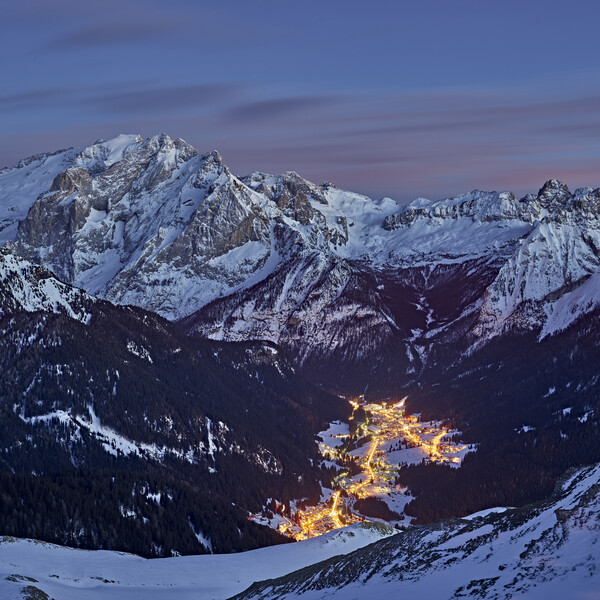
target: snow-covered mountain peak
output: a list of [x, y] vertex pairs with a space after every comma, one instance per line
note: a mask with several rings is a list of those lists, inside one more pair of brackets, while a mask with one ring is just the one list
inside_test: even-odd
[[[247, 187], [229, 171], [220, 154], [215, 151], [202, 155], [184, 141], [160, 134], [129, 147], [123, 158], [105, 170], [92, 175], [81, 167], [72, 167], [58, 173], [48, 191], [40, 194], [34, 205], [20, 224], [15, 243], [22, 255], [47, 266], [65, 280], [114, 301], [138, 304], [172, 317], [189, 313], [243, 282], [254, 269], [263, 265], [272, 251], [269, 222], [277, 211], [264, 196]], [[98, 155], [97, 148], [89, 154]]]
[[[175, 157], [181, 162], [185, 162], [198, 155], [198, 151], [192, 146], [184, 140], [180, 138], [172, 138], [166, 134], [162, 133], [151, 137], [145, 142], [149, 149], [156, 151], [159, 157], [171, 156]], [[220, 158], [218, 153], [213, 152], [208, 155], [214, 157], [216, 155]]]
[[527, 210], [523, 204], [518, 202], [512, 192], [484, 192], [475, 190], [465, 194], [433, 202], [424, 198], [418, 198], [401, 209], [398, 213], [388, 216], [383, 223], [384, 229], [391, 231], [395, 229], [410, 227], [418, 223], [422, 223], [432, 226], [441, 226], [447, 220], [467, 219], [473, 222], [480, 223], [504, 221], [528, 221]]
[[426, 208], [433, 204], [432, 200], [422, 197], [418, 197], [406, 205], [406, 209], [415, 209]]
[[249, 187], [271, 199], [284, 213], [304, 225], [308, 224], [314, 218], [314, 211], [311, 202], [320, 205], [328, 205], [323, 188], [308, 181], [292, 170], [276, 176], [255, 172], [241, 180]]
[[600, 188], [593, 189], [588, 187], [589, 188], [580, 188], [575, 191], [573, 198], [573, 209], [578, 212], [581, 218], [588, 219], [600, 219]]
[[205, 165], [214, 165], [215, 168], [219, 169], [223, 168], [227, 169], [225, 162], [222, 156], [219, 151], [215, 149], [203, 155], [202, 154], [202, 159]]
[[[582, 188], [572, 196], [566, 186], [555, 180], [551, 180], [542, 189], [536, 200], [530, 201], [537, 211], [544, 215], [518, 244], [509, 260], [503, 265], [492, 284], [487, 288], [477, 326], [473, 331], [479, 338], [485, 339], [500, 333], [508, 327], [538, 328], [543, 326], [545, 334], [563, 329], [582, 314], [598, 305], [600, 298], [590, 302], [590, 287], [582, 288], [591, 275], [597, 274], [600, 268], [600, 189]], [[562, 309], [567, 305], [580, 308], [568, 314]], [[586, 303], [575, 300], [581, 292], [586, 298]]]
[[568, 187], [557, 179], [551, 179], [546, 181], [538, 193], [537, 199], [542, 203], [549, 202], [555, 202], [558, 200], [565, 200], [569, 198], [570, 192]]
[[123, 176], [123, 171], [132, 169], [139, 173], [145, 171], [149, 176], [144, 179], [147, 185], [158, 183], [168, 178], [176, 168], [199, 155], [197, 150], [180, 138], [175, 139], [165, 134], [158, 134], [147, 139], [122, 157], [122, 161], [116, 162], [114, 168], [118, 170], [112, 176]]
[[[389, 197], [378, 201], [328, 184], [318, 186], [291, 170], [275, 176], [258, 171], [239, 179], [230, 170], [217, 150], [202, 155], [185, 141], [160, 134], [144, 139], [134, 135], [123, 135], [82, 148], [34, 157], [18, 167], [0, 172], [0, 241], [15, 240], [16, 249], [26, 259], [45, 265], [61, 279], [114, 302], [136, 304], [173, 319], [187, 317], [214, 301], [228, 300], [200, 328], [209, 336], [240, 339], [304, 340], [320, 320], [307, 307], [322, 311], [341, 302], [343, 295], [355, 286], [373, 286], [366, 304], [388, 302], [377, 276], [404, 269], [459, 269], [468, 261], [477, 261], [487, 275], [477, 285], [477, 303], [468, 308], [481, 314], [474, 330], [482, 340], [514, 323], [542, 326], [546, 314], [559, 314], [544, 304], [548, 295], [574, 291], [596, 269], [600, 254], [600, 191], [584, 187], [573, 194], [558, 180], [547, 181], [538, 192], [517, 200], [510, 191], [475, 191], [436, 201], [419, 197], [403, 208]], [[383, 308], [374, 319], [385, 329], [384, 338], [397, 324]], [[322, 315], [344, 325], [350, 308]], [[293, 326], [299, 314], [312, 325]], [[523, 322], [522, 308], [537, 306]], [[367, 285], [361, 270], [376, 275]], [[347, 298], [350, 307], [364, 306]], [[568, 306], [583, 306], [572, 298]]]

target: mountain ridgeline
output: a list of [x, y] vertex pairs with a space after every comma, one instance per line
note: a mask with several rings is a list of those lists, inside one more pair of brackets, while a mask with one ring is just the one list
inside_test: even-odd
[[[3, 307], [2, 464], [7, 473], [38, 476], [34, 485], [68, 467], [76, 478], [96, 467], [109, 490], [111, 469], [121, 469], [129, 486], [149, 486], [150, 476], [161, 480], [161, 502], [147, 501], [156, 513], [181, 484], [189, 494], [203, 494], [208, 506], [233, 512], [230, 531], [240, 528], [242, 510], [259, 510], [266, 498], [290, 499], [318, 494], [319, 470], [314, 436], [325, 421], [347, 416], [346, 403], [322, 390], [349, 396], [366, 392], [374, 400], [408, 395], [408, 407], [429, 417], [449, 420], [466, 441], [479, 444], [459, 468], [417, 466], [402, 470], [398, 480], [420, 494], [406, 510], [423, 522], [497, 505], [516, 505], [542, 498], [565, 469], [597, 458], [600, 345], [600, 189], [582, 188], [574, 192], [552, 179], [537, 192], [518, 199], [511, 193], [474, 191], [438, 202], [420, 198], [403, 207], [388, 198], [375, 200], [325, 184], [318, 186], [295, 174], [234, 176], [218, 152], [201, 154], [184, 141], [161, 134], [147, 139], [124, 135], [89, 146], [33, 156], [0, 173], [0, 242], [4, 243]], [[178, 521], [191, 542], [182, 551], [196, 551], [209, 534], [188, 514]], [[151, 527], [154, 520], [115, 500], [122, 522]], [[181, 550], [147, 535], [146, 555]], [[216, 544], [221, 549], [240, 549], [239, 543]]]

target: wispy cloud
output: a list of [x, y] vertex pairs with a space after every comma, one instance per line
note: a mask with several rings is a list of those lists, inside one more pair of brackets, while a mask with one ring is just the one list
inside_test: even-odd
[[192, 85], [176, 86], [126, 91], [117, 93], [97, 96], [89, 100], [97, 110], [128, 115], [133, 115], [153, 113], [164, 114], [176, 110], [193, 107], [198, 108], [217, 105], [225, 101], [235, 100], [243, 92], [243, 86], [229, 83], [203, 83]]
[[268, 99], [244, 103], [229, 110], [221, 116], [226, 120], [245, 121], [270, 121], [284, 119], [289, 119], [295, 116], [304, 116], [309, 111], [313, 111], [334, 105], [340, 105], [340, 98], [335, 96], [319, 95], [307, 95], [303, 96], [298, 96]]
[[29, 91], [10, 94], [0, 96], [0, 109], [4, 111], [8, 111], [36, 109], [49, 103], [65, 97], [65, 90], [60, 88], [43, 88]]
[[47, 50], [66, 49], [83, 46], [102, 45], [109, 43], [130, 43], [135, 40], [151, 39], [158, 35], [172, 32], [175, 28], [174, 24], [156, 21], [136, 22], [118, 22], [106, 21], [83, 28], [69, 32], [44, 45], [43, 49]]
[[228, 142], [233, 162], [260, 169], [282, 170], [292, 168], [316, 179], [332, 179], [344, 186], [368, 193], [391, 195], [406, 200], [415, 195], [442, 196], [474, 188], [503, 189], [514, 187], [517, 193], [534, 190], [544, 182], [539, 179], [562, 175], [583, 177], [578, 181], [566, 181], [574, 185], [600, 183], [600, 148], [594, 135], [600, 128], [600, 94], [593, 89], [570, 96], [566, 90], [560, 94], [534, 93], [527, 89], [502, 92], [483, 89], [439, 90], [418, 94], [328, 96], [324, 102], [313, 96], [283, 105], [281, 110], [270, 110], [270, 102], [247, 104], [222, 113], [222, 122], [232, 119], [241, 132], [236, 141], [237, 147]]
[[96, 46], [105, 48], [115, 44], [130, 44], [136, 41], [159, 40], [176, 32], [186, 31], [192, 24], [175, 11], [163, 10], [159, 7], [153, 7], [150, 3], [133, 0], [105, 0], [100, 10], [97, 5], [71, 0], [55, 0], [51, 5], [39, 6], [34, 10], [30, 7], [24, 7], [28, 18], [33, 20], [42, 19], [51, 25], [51, 29], [54, 33], [53, 37], [41, 44], [38, 51], [74, 50], [78, 48], [83, 49]]

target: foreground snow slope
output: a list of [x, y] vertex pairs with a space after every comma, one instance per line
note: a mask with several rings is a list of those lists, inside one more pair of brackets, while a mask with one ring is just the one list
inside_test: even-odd
[[546, 600], [556, 598], [582, 599], [600, 598], [600, 464], [580, 470], [563, 482], [562, 487], [551, 499], [541, 504], [468, 519], [457, 519], [423, 527], [412, 527], [405, 532], [354, 552], [277, 579], [256, 584], [236, 598], [301, 598], [308, 600], [331, 598], [342, 600], [380, 598], [413, 598], [439, 600], [458, 598], [521, 598]]
[[175, 598], [179, 599], [210, 600], [224, 599], [243, 590], [256, 580], [277, 577], [303, 566], [360, 548], [391, 534], [395, 530], [385, 525], [360, 524], [313, 539], [282, 546], [275, 546], [238, 554], [194, 556], [147, 560], [134, 555], [104, 551], [82, 551], [29, 540], [0, 537], [0, 597], [4, 600], [21, 600], [23, 587], [32, 586], [58, 600], [79, 600], [83, 598], [102, 600]]

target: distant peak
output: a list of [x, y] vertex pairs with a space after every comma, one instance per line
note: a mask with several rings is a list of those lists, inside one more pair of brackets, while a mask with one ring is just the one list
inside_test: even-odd
[[429, 207], [432, 203], [432, 201], [426, 198], [422, 197], [417, 197], [412, 201], [408, 204], [406, 208], [422, 208]]
[[288, 171], [287, 171], [282, 174], [283, 177], [292, 178], [302, 179], [300, 175], [296, 172], [292, 170]]
[[541, 196], [550, 194], [554, 194], [557, 192], [566, 193], [570, 193], [570, 192], [566, 184], [563, 183], [556, 179], [551, 179], [545, 182], [545, 183], [539, 191], [537, 196]]
[[175, 141], [170, 136], [164, 133], [159, 133], [154, 135], [147, 138], [144, 142], [144, 146], [146, 147], [158, 149], [160, 148], [171, 147]]
[[205, 158], [208, 159], [224, 164], [224, 160], [222, 156], [218, 150], [215, 149], [205, 155]]
[[246, 179], [254, 181], [260, 181], [268, 178], [272, 178], [273, 176], [269, 174], [259, 171], [254, 171], [247, 176], [243, 178]]
[[216, 150], [212, 150], [212, 151], [201, 156], [204, 165], [202, 169], [212, 168], [210, 169], [216, 168], [219, 170], [223, 169], [227, 169], [225, 162], [221, 154]]
[[116, 163], [122, 160], [129, 154], [133, 152], [141, 146], [144, 142], [143, 138], [137, 134], [121, 134], [108, 140], [102, 139], [98, 140], [92, 145], [82, 149], [74, 161], [73, 165], [84, 168], [93, 176], [97, 175], [105, 171]]

